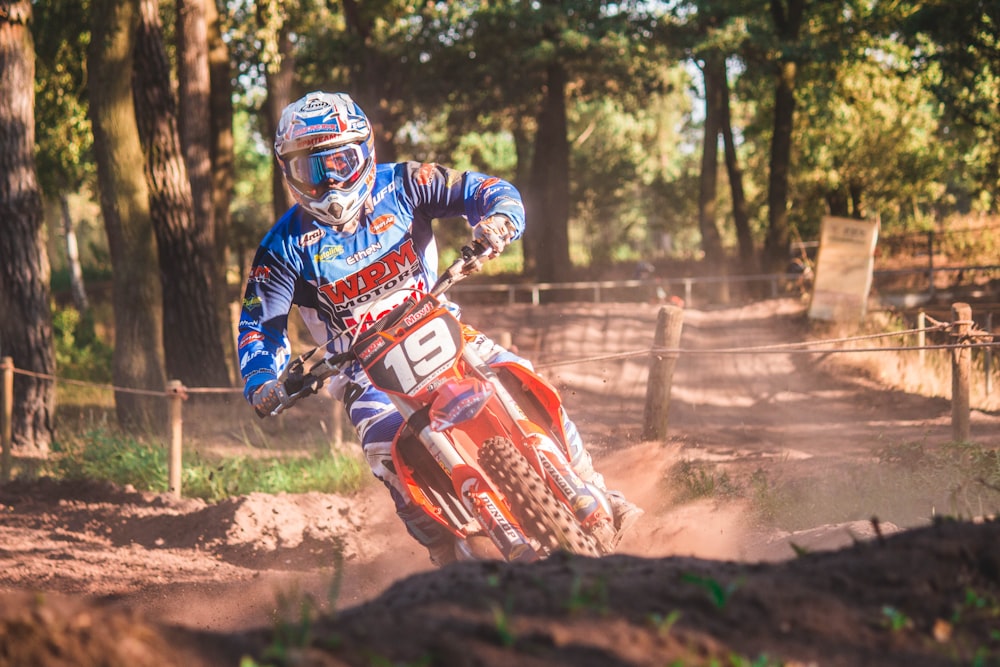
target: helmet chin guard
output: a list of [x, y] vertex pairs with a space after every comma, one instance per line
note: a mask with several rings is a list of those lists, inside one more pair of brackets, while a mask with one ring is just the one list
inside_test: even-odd
[[274, 145], [275, 154], [287, 184], [298, 204], [319, 222], [340, 229], [357, 221], [373, 187], [376, 163], [373, 137], [368, 118], [357, 104], [346, 94], [315, 91], [285, 107], [279, 122]]

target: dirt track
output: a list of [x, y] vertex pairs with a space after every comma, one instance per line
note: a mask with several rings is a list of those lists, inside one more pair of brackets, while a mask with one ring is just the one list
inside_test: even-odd
[[[493, 334], [513, 332], [514, 344], [537, 363], [561, 390], [611, 486], [624, 489], [648, 511], [620, 552], [605, 563], [551, 563], [537, 569], [537, 577], [550, 576], [553, 588], [611, 577], [616, 583], [583, 607], [604, 608], [603, 616], [556, 612], [539, 599], [536, 609], [522, 600], [512, 607], [511, 623], [536, 612], [548, 620], [538, 625], [550, 664], [667, 664], [669, 658], [700, 665], [686, 650], [703, 658], [729, 651], [768, 651], [768, 643], [728, 635], [724, 627], [715, 628], [691, 596], [641, 590], [651, 573], [676, 578], [681, 569], [702, 582], [747, 577], [759, 610], [776, 604], [788, 612], [788, 623], [807, 620], [818, 602], [809, 598], [807, 575], [785, 574], [791, 588], [769, 593], [764, 566], [743, 570], [722, 560], [748, 563], [791, 559], [799, 553], [839, 548], [875, 535], [871, 516], [878, 516], [883, 536], [899, 528], [927, 525], [932, 514], [972, 506], [956, 505], [956, 489], [928, 483], [928, 476], [889, 473], [879, 464], [888, 450], [934, 449], [950, 441], [949, 404], [884, 388], [835, 362], [810, 356], [708, 354], [683, 355], [674, 378], [669, 439], [662, 443], [640, 443], [646, 358], [545, 367], [546, 363], [649, 348], [656, 318], [656, 305], [576, 305], [557, 308], [466, 308], [465, 319]], [[136, 609], [155, 626], [178, 626], [224, 634], [269, 627], [275, 617], [295, 618], [304, 595], [329, 612], [372, 600], [393, 583], [418, 573], [428, 573], [401, 586], [407, 604], [433, 604], [443, 625], [458, 593], [491, 568], [470, 563], [435, 573], [390, 510], [386, 492], [373, 486], [353, 498], [313, 495], [268, 497], [260, 493], [212, 506], [116, 490], [12, 484], [0, 489], [0, 590], [80, 594], [111, 604], [111, 610]], [[705, 351], [802, 340], [807, 333], [797, 300], [770, 301], [736, 309], [686, 310], [682, 348]], [[806, 622], [818, 644], [854, 630], [862, 662], [820, 660], [816, 664], [961, 664], [948, 662], [864, 662], [893, 642], [927, 644], [932, 631], [916, 627], [884, 638], [868, 626], [880, 622], [879, 609], [859, 611], [873, 601], [844, 579], [816, 586], [823, 603], [843, 627]], [[783, 631], [769, 613], [740, 612], [741, 634], [775, 639], [773, 650], [801, 659], [821, 657], [801, 638], [794, 643], [776, 641]], [[1000, 570], [995, 560], [970, 568], [967, 578], [1000, 609]], [[602, 626], [602, 661], [550, 652], [568, 642], [580, 648], [589, 623]], [[887, 591], [877, 553], [856, 554], [861, 547], [836, 554], [851, 576], [866, 570], [854, 561], [872, 557], [872, 590]], [[952, 558], [973, 558], [973, 542], [928, 555], [924, 574], [934, 580], [934, 567], [960, 568]], [[1000, 441], [1000, 414], [973, 413], [973, 439], [995, 446]], [[393, 634], [395, 649], [377, 655], [413, 658], [406, 645], [426, 647], [428, 625], [409, 624], [414, 637]], [[679, 638], [655, 631], [652, 640], [643, 634], [655, 613], [680, 612]], [[361, 642], [366, 607], [342, 615], [355, 625], [338, 630], [347, 641]], [[509, 664], [512, 656], [490, 643], [468, 664]], [[693, 481], [709, 488], [701, 498], [679, 504], [676, 494]], [[532, 577], [515, 572], [491, 574], [507, 578], [511, 596]], [[495, 633], [499, 617], [467, 622], [482, 644], [483, 623]], [[326, 656], [304, 664], [370, 664], [354, 644], [348, 663], [324, 662]], [[11, 627], [10, 615], [23, 606], [5, 604], [0, 639]], [[372, 607], [370, 621], [385, 620], [392, 606]], [[342, 549], [344, 560], [339, 579], [331, 554]], [[984, 647], [1000, 657], [1000, 637]], [[687, 477], [677, 478], [678, 462], [689, 467]], [[607, 598], [628, 589], [628, 601]], [[0, 649], [0, 664], [16, 664]], [[922, 549], [945, 538], [926, 537]], [[630, 602], [641, 618], [627, 618]], [[992, 534], [975, 538], [998, 540], [994, 523]]]

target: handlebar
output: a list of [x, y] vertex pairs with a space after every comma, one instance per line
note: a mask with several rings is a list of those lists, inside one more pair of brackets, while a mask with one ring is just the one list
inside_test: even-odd
[[354, 359], [354, 354], [347, 352], [322, 359], [314, 364], [306, 371], [305, 363], [319, 348], [314, 348], [291, 361], [285, 369], [279, 376], [278, 380], [285, 389], [288, 398], [271, 412], [260, 416], [276, 416], [291, 407], [302, 398], [318, 393], [327, 379], [341, 372], [344, 365]]
[[[318, 393], [327, 379], [339, 373], [347, 364], [355, 359], [354, 353], [350, 351], [324, 358], [315, 363], [306, 370], [306, 362], [318, 351], [326, 347], [320, 345], [293, 359], [279, 376], [278, 380], [284, 388], [288, 398], [270, 413], [264, 414], [258, 413], [260, 417], [276, 416], [291, 407], [302, 398]], [[470, 245], [463, 246], [460, 250], [460, 257], [445, 270], [429, 293], [437, 298], [456, 283], [482, 268], [482, 260], [489, 257], [491, 250], [490, 246], [474, 240]]]
[[429, 293], [435, 297], [441, 295], [456, 283], [482, 268], [482, 260], [488, 258], [491, 253], [491, 247], [477, 240], [468, 245], [463, 246], [460, 250], [460, 257], [445, 270]]

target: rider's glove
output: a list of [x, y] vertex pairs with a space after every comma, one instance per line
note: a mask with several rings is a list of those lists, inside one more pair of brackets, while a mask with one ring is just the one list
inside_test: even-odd
[[261, 385], [251, 397], [251, 403], [257, 414], [262, 417], [268, 416], [276, 409], [288, 400], [288, 395], [282, 383], [276, 379], [272, 379]]
[[474, 228], [473, 235], [475, 240], [491, 248], [491, 256], [499, 255], [515, 236], [517, 230], [509, 218], [500, 214], [496, 214], [480, 221]]

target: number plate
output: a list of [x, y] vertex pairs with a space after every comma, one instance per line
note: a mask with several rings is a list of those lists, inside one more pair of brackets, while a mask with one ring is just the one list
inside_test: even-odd
[[[441, 312], [430, 317], [417, 319], [411, 326], [402, 325], [376, 334], [385, 344], [376, 346], [377, 353], [362, 360], [365, 371], [376, 388], [386, 392], [410, 396], [416, 396], [435, 379], [454, 365], [461, 352], [463, 341], [460, 323], [447, 312]], [[369, 350], [377, 343], [373, 340], [368, 346]]]

